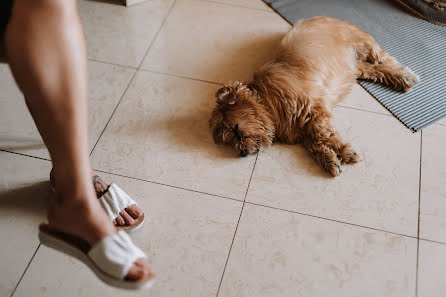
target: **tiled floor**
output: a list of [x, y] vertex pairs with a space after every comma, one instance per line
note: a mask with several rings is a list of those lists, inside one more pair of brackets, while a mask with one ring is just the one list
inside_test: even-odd
[[7, 66], [0, 65], [0, 265], [0, 296], [29, 297], [51, 296], [258, 297], [300, 296], [309, 297], [446, 297], [446, 163], [444, 155], [446, 144], [446, 119], [416, 134], [411, 133], [358, 85], [335, 112], [336, 124], [343, 136], [361, 151], [365, 161], [354, 166], [346, 166], [341, 177], [332, 178], [322, 171], [300, 146], [277, 145], [254, 156], [240, 159], [230, 149], [214, 145], [207, 121], [214, 103], [213, 95], [221, 82], [228, 80], [248, 80], [256, 67], [266, 60], [280, 37], [291, 27], [259, 0], [154, 0], [129, 8], [118, 6], [106, 0], [83, 0], [79, 4], [88, 44], [90, 83], [90, 143], [93, 167], [107, 180], [116, 182], [136, 199], [146, 212], [147, 222], [142, 230], [132, 235], [136, 243], [147, 252], [158, 276], [156, 285], [148, 292], [128, 292], [106, 287], [81, 263], [40, 245], [37, 238], [37, 224], [44, 220], [48, 197], [48, 176], [51, 166], [45, 149]]

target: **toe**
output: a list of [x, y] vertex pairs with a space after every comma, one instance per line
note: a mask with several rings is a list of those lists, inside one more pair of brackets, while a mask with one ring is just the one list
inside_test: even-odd
[[126, 278], [129, 280], [140, 280], [146, 278], [151, 274], [153, 273], [150, 266], [146, 260], [142, 259], [137, 259], [129, 271]]
[[125, 209], [128, 214], [134, 219], [136, 219], [142, 216], [143, 213], [141, 209], [135, 204], [130, 206]]
[[116, 220], [117, 224], [122, 226], [126, 224], [124, 218], [120, 215], [118, 215], [115, 220]]
[[130, 226], [134, 225], [135, 223], [134, 219], [128, 214], [126, 210], [124, 210], [120, 212], [120, 214], [123, 218], [124, 219], [126, 224]]

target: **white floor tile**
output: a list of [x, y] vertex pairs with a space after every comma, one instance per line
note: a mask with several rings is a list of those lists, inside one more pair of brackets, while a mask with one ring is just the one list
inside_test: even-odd
[[289, 296], [319, 297], [323, 296], [338, 297], [370, 297], [383, 296], [415, 297], [416, 261], [416, 239], [365, 229], [251, 205], [245, 205], [224, 277], [219, 296], [232, 297], [256, 297]]
[[416, 236], [418, 219], [420, 134], [413, 134], [392, 117], [361, 111], [342, 108], [335, 110], [335, 124], [344, 140], [351, 143], [363, 156], [364, 160], [358, 164], [342, 166], [344, 171], [339, 177], [334, 178], [321, 169], [301, 145], [289, 146], [276, 144], [260, 153], [247, 197], [247, 201], [366, 226], [408, 235]]
[[38, 225], [46, 219], [46, 207], [48, 202], [49, 190], [49, 185], [48, 181], [51, 162], [4, 152], [0, 152], [0, 237], [2, 241], [0, 245], [0, 296], [10, 296], [26, 268], [39, 244], [37, 235]]

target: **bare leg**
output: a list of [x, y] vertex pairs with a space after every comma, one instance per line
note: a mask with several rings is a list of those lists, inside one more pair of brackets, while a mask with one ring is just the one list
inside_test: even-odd
[[[53, 202], [48, 213], [49, 224], [61, 231], [78, 236], [93, 244], [106, 236], [117, 232], [97, 201], [91, 182], [91, 172], [88, 149], [87, 108], [87, 73], [85, 44], [79, 17], [77, 13], [77, 0], [15, 0], [12, 15], [5, 34], [6, 54], [15, 78], [25, 96], [26, 102], [41, 135], [51, 155], [56, 181], [56, 191]], [[146, 261], [139, 259], [134, 264], [127, 277], [131, 279], [137, 279], [147, 276], [150, 272], [150, 267]]]

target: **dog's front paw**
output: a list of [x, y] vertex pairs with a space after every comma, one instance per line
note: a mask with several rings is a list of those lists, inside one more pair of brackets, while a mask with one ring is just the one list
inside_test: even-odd
[[313, 157], [321, 167], [335, 177], [340, 175], [342, 172], [341, 166], [341, 162], [333, 148], [325, 144], [317, 144], [311, 143], [311, 145], [307, 146], [311, 151]]
[[353, 164], [362, 161], [362, 156], [353, 149], [350, 144], [349, 144], [344, 147], [344, 149], [339, 153], [338, 157], [342, 163], [347, 164]]
[[338, 159], [337, 161], [333, 161], [325, 164], [325, 169], [328, 170], [333, 177], [339, 176], [342, 172], [341, 164]]

